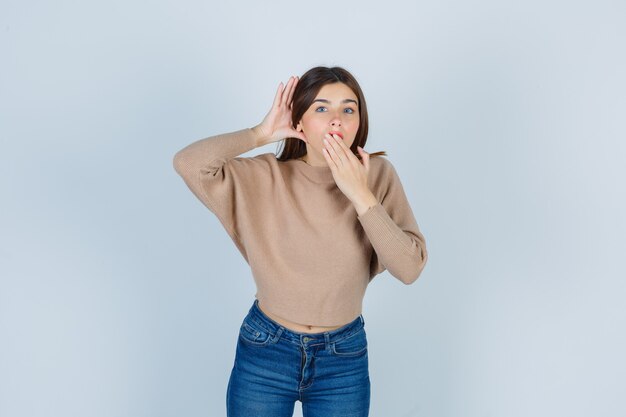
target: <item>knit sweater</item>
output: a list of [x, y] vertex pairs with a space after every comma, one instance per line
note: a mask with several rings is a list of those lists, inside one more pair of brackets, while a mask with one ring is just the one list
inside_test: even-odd
[[362, 311], [362, 302], [368, 285], [375, 276], [386, 270], [404, 284], [411, 284], [420, 276], [428, 258], [424, 237], [419, 229], [394, 166], [385, 156], [371, 156], [367, 185], [378, 201], [359, 217], [352, 203], [337, 186], [329, 166], [312, 166], [301, 160], [278, 161], [274, 153], [265, 153], [250, 157], [237, 156], [259, 146], [254, 132], [251, 127], [198, 140], [178, 151], [173, 160], [174, 168], [192, 192], [218, 219], [250, 267], [257, 289], [255, 296], [270, 313], [301, 325], [330, 326], [343, 325], [355, 319]]

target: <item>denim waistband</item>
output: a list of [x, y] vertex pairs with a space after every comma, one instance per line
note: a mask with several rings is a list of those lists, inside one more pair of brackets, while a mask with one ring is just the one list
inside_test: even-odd
[[285, 327], [268, 317], [258, 306], [258, 299], [255, 300], [248, 313], [248, 319], [253, 320], [259, 325], [267, 330], [276, 337], [281, 337], [297, 344], [305, 344], [310, 345], [320, 343], [326, 343], [338, 341], [347, 337], [361, 330], [364, 326], [364, 319], [362, 313], [351, 322], [341, 327], [330, 331], [314, 333], [302, 333], [291, 330]]

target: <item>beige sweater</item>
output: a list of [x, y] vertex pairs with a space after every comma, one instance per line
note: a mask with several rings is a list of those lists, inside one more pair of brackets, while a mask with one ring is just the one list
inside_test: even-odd
[[252, 129], [245, 129], [214, 136], [194, 142], [177, 152], [173, 161], [175, 170], [194, 194], [220, 221], [250, 267], [257, 288], [256, 297], [269, 312], [290, 321], [305, 325], [334, 326], [345, 324], [355, 319], [362, 311], [362, 303], [367, 286], [374, 276], [385, 270], [405, 284], [411, 284], [419, 277], [427, 260], [425, 240], [419, 229], [398, 176], [391, 162], [384, 156], [371, 156], [368, 186], [379, 202], [359, 217], [353, 205], [336, 185], [330, 167], [312, 166], [301, 160], [277, 161], [275, 153], [265, 153], [252, 157], [237, 157], [257, 147], [257, 139]]

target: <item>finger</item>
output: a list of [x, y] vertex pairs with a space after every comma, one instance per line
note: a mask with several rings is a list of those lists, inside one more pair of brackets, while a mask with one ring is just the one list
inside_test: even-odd
[[322, 154], [323, 154], [328, 164], [331, 169], [331, 171], [334, 171], [335, 170], [337, 166], [336, 164], [330, 155], [330, 154], [326, 148], [324, 147], [322, 150]]
[[294, 77], [294, 82], [291, 89], [290, 88], [289, 95], [287, 100], [287, 104], [288, 102], [290, 107], [291, 107], [291, 105], [295, 89], [296, 86], [298, 82], [298, 76]]
[[352, 152], [346, 145], [341, 137], [340, 138], [337, 134], [333, 134], [333, 138], [335, 139], [335, 143], [342, 149], [345, 151], [343, 152], [349, 153], [351, 154]]
[[342, 159], [346, 159], [350, 161], [351, 159], [350, 155], [354, 156], [351, 150], [347, 148], [347, 147], [343, 141], [338, 135], [334, 134], [333, 134], [331, 142], [335, 145], [335, 149], [338, 154], [338, 155], [342, 156]]
[[370, 157], [369, 153], [365, 152], [360, 146], [357, 146], [357, 149], [362, 158], [362, 162], [367, 172], [369, 171], [369, 157]]
[[286, 105], [287, 103], [287, 99], [289, 95], [290, 90], [293, 83], [293, 77], [290, 77], [288, 82], [283, 93], [282, 101], [282, 105]]
[[324, 142], [326, 146], [326, 148], [331, 157], [335, 162], [338, 166], [339, 165], [343, 164], [342, 159], [339, 155], [335, 149], [336, 144], [333, 143], [334, 139], [324, 139]]
[[273, 107], [277, 107], [280, 102], [282, 95], [283, 86], [282, 82], [280, 82], [273, 102]]

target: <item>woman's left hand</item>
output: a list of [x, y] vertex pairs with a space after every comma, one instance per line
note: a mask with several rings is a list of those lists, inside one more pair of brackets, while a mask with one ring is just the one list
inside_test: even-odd
[[364, 151], [360, 146], [356, 148], [361, 155], [363, 164], [343, 142], [337, 135], [331, 136], [327, 133], [322, 152], [332, 172], [335, 181], [338, 187], [350, 201], [356, 204], [360, 200], [366, 199], [373, 195], [368, 187], [367, 181], [369, 170], [369, 154]]

